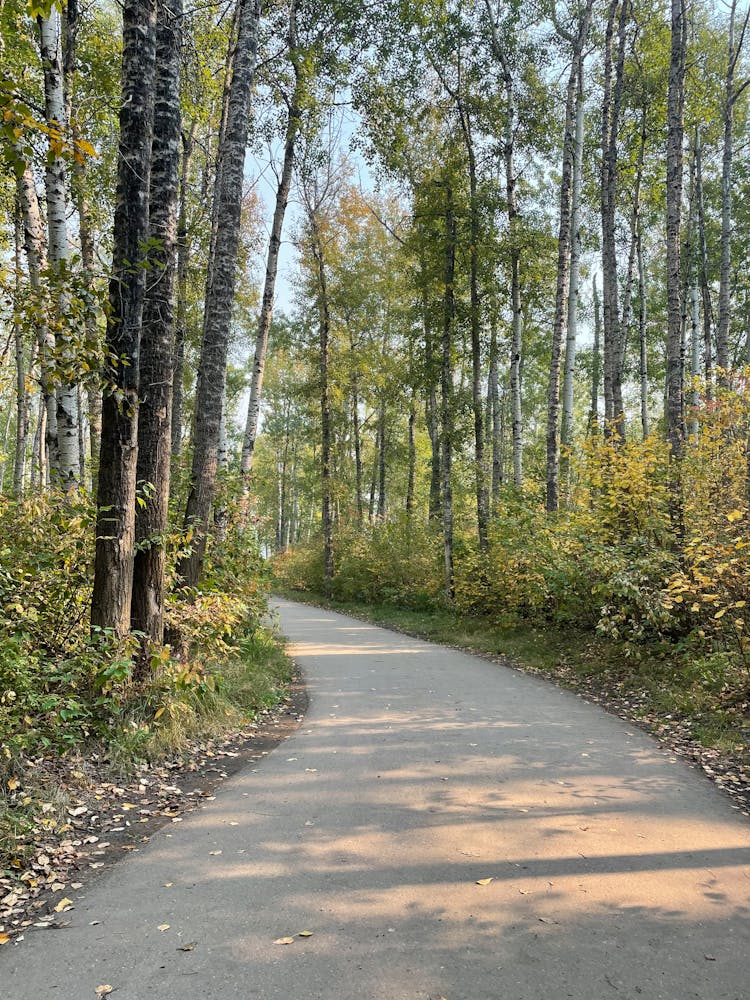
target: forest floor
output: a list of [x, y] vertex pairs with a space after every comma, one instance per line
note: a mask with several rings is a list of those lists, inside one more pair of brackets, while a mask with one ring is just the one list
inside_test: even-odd
[[308, 704], [304, 686], [296, 675], [278, 703], [260, 711], [240, 729], [234, 728], [208, 738], [189, 739], [178, 748], [154, 761], [128, 761], [114, 768], [105, 746], [96, 752], [45, 755], [24, 762], [23, 777], [13, 782], [12, 797], [22, 804], [27, 799], [29, 822], [23, 825], [6, 822], [0, 832], [14, 843], [1, 845], [12, 859], [8, 868], [0, 870], [0, 945], [22, 938], [26, 928], [59, 929], [69, 925], [70, 895], [88, 887], [127, 853], [135, 853], [163, 825], [181, 823], [184, 815], [213, 800], [220, 784], [243, 768], [269, 754], [298, 724]]
[[713, 685], [685, 670], [683, 664], [675, 659], [645, 655], [639, 661], [625, 655], [621, 649], [586, 632], [527, 626], [499, 626], [482, 619], [458, 615], [447, 610], [415, 611], [384, 604], [332, 601], [323, 595], [288, 590], [285, 594], [290, 599], [340, 611], [399, 632], [479, 655], [485, 659], [548, 679], [649, 732], [671, 751], [699, 768], [730, 797], [736, 809], [750, 817], [750, 683], [743, 694], [727, 684]]

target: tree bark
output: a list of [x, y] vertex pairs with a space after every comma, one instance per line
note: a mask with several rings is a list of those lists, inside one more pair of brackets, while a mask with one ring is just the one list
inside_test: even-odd
[[588, 432], [597, 432], [599, 424], [599, 397], [601, 370], [601, 308], [595, 274], [592, 280], [592, 289], [594, 312], [594, 341], [592, 349], [591, 383], [590, 404], [588, 424]]
[[113, 630], [120, 637], [129, 630], [132, 594], [136, 477], [139, 351], [146, 273], [143, 249], [148, 235], [149, 209], [148, 198], [153, 130], [156, 0], [125, 0], [123, 13], [122, 102], [120, 113], [120, 137], [114, 223], [112, 277], [109, 288], [110, 309], [107, 321], [106, 344], [112, 361], [109, 368], [107, 389], [102, 412], [102, 438], [97, 496], [96, 548], [91, 620], [94, 627]]
[[639, 365], [640, 405], [642, 436], [645, 441], [649, 434], [648, 391], [647, 325], [645, 265], [642, 242], [641, 224], [639, 219], [637, 238], [637, 250], [639, 290], [638, 325], [639, 335]]
[[15, 286], [15, 305], [13, 325], [16, 371], [16, 437], [14, 458], [13, 489], [14, 496], [22, 496], [25, 484], [26, 457], [29, 428], [29, 400], [27, 388], [27, 373], [22, 326], [19, 313], [22, 293], [21, 274], [21, 257], [23, 241], [23, 226], [20, 207], [17, 203], [15, 215], [14, 240]]
[[571, 459], [573, 443], [573, 422], [574, 390], [577, 338], [577, 320], [579, 295], [581, 244], [581, 196], [584, 124], [583, 57], [579, 53], [576, 88], [575, 134], [571, 202], [571, 222], [570, 273], [566, 323], [567, 329], [562, 399], [560, 476], [566, 496], [569, 495]]
[[[616, 200], [618, 176], [617, 144], [624, 77], [625, 37], [629, 0], [611, 0], [605, 36], [604, 79], [604, 92], [602, 106], [602, 151], [601, 184], [603, 342], [604, 364], [605, 433], [615, 435], [617, 440], [624, 441], [624, 419], [622, 395], [622, 371], [619, 363], [621, 334], [619, 324], [616, 230]], [[617, 60], [614, 66], [614, 36], [619, 5]], [[615, 71], [614, 85], [612, 81], [613, 67]]]
[[708, 259], [702, 175], [702, 155], [700, 129], [696, 125], [694, 145], [695, 183], [695, 194], [697, 207], [701, 294], [702, 298], [704, 365], [706, 384], [706, 395], [709, 400], [713, 397], [713, 339], [712, 335], [713, 315], [711, 292], [708, 277]]
[[[65, 319], [67, 311], [67, 297], [65, 290], [69, 252], [67, 229], [67, 210], [68, 202], [65, 163], [61, 148], [68, 137], [62, 58], [62, 23], [60, 13], [53, 8], [47, 18], [39, 18], [41, 56], [44, 75], [45, 115], [47, 125], [50, 130], [45, 179], [48, 237], [48, 258], [51, 273], [56, 284], [56, 310], [60, 319]], [[67, 490], [80, 484], [81, 464], [79, 449], [78, 393], [71, 373], [76, 368], [76, 353], [69, 333], [62, 332], [57, 339], [57, 366], [61, 374], [56, 391], [57, 417], [57, 474], [59, 486]]]
[[297, 9], [296, 0], [291, 0], [288, 37], [289, 57], [294, 72], [295, 82], [289, 105], [282, 168], [277, 188], [274, 212], [268, 248], [265, 279], [257, 330], [251, 389], [241, 459], [243, 493], [248, 494], [259, 420], [261, 398], [268, 339], [272, 318], [275, 289], [283, 225], [292, 180], [296, 144], [301, 125], [302, 105], [305, 87], [303, 64], [298, 49], [296, 17]]
[[152, 644], [162, 644], [164, 636], [165, 536], [167, 528], [170, 479], [172, 382], [173, 378], [175, 262], [181, 136], [180, 75], [182, 0], [157, 0], [155, 104], [154, 113], [154, 134], [149, 196], [149, 235], [154, 247], [151, 253], [144, 304], [140, 354], [137, 481], [146, 491], [136, 512], [135, 534], [136, 542], [131, 613], [131, 627], [145, 636], [139, 664], [142, 677], [148, 672], [148, 655]]
[[188, 196], [190, 188], [190, 171], [194, 145], [196, 123], [194, 119], [189, 133], [183, 137], [182, 159], [180, 173], [179, 203], [177, 229], [177, 297], [174, 340], [174, 355], [172, 381], [171, 452], [174, 459], [181, 455], [183, 424], [183, 389], [185, 350], [187, 331], [187, 303], [191, 248], [188, 233]]
[[581, 55], [588, 33], [592, 4], [589, 0], [580, 21], [574, 42], [566, 94], [560, 190], [560, 205], [556, 292], [548, 386], [546, 438], [546, 507], [549, 514], [557, 511], [559, 504], [559, 486], [560, 456], [559, 441], [560, 379], [562, 356], [563, 329], [569, 313], [568, 304], [572, 263], [572, 246], [577, 234], [577, 223], [574, 228], [573, 188], [578, 146], [578, 121], [582, 113], [582, 95], [579, 99], [579, 78], [583, 69]]
[[668, 322], [666, 352], [666, 430], [673, 460], [678, 460], [682, 455], [684, 443], [683, 434], [683, 364], [681, 346], [681, 252], [680, 241], [681, 207], [683, 183], [683, 124], [686, 22], [684, 0], [671, 0], [671, 47], [668, 92], [667, 180], [666, 231], [666, 250]]
[[195, 438], [190, 491], [186, 508], [185, 523], [194, 529], [192, 550], [178, 564], [178, 574], [186, 586], [195, 587], [200, 579], [210, 510], [215, 490], [221, 418], [240, 232], [245, 154], [249, 129], [249, 112], [256, 65], [260, 8], [260, 0], [240, 0], [235, 56], [229, 94], [226, 128], [220, 144], [214, 197], [217, 224], [214, 250], [206, 288], [203, 337], [197, 380]]

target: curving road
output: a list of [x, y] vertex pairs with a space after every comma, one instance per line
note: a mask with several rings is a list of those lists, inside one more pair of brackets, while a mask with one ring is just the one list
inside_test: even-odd
[[211, 804], [160, 833], [77, 900], [69, 929], [28, 933], [23, 944], [0, 953], [1, 1000], [93, 1000], [98, 985], [111, 985], [118, 1000], [504, 1000], [748, 1000], [750, 996], [750, 825], [714, 786], [639, 731], [541, 680], [333, 613], [278, 601], [282, 628], [309, 684], [310, 710], [300, 729], [260, 764], [229, 780]]

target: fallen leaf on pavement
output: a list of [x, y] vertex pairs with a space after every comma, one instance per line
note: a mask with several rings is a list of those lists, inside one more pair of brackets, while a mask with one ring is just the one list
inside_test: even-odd
[[7, 943], [11, 940], [10, 936], [6, 934], [0, 934], [0, 945], [3, 945]]
[[276, 945], [291, 945], [294, 941], [294, 937], [281, 937], [283, 938], [276, 939], [273, 943]]
[[193, 950], [198, 942], [191, 942], [184, 945], [176, 947], [176, 950], [183, 952], [189, 952]]
[[299, 932], [298, 936], [304, 938], [310, 937], [313, 936], [313, 932], [312, 932], [308, 930], [304, 930], [306, 931]]
[[113, 992], [113, 987], [108, 984], [104, 984], [97, 987], [95, 991], [98, 997], [105, 996]]
[[493, 877], [486, 877], [488, 878], [483, 878], [476, 881], [476, 884], [479, 885], [485, 886], [489, 884], [493, 881]]
[[58, 903], [54, 908], [55, 912], [62, 912], [69, 907], [73, 905], [73, 900], [66, 897], [61, 900]]
[[164, 931], [168, 930], [170, 927], [170, 925], [165, 923], [158, 926], [158, 930], [163, 932]]
[[210, 857], [211, 856], [217, 856], [222, 854], [222, 850], [218, 850], [209, 852]]

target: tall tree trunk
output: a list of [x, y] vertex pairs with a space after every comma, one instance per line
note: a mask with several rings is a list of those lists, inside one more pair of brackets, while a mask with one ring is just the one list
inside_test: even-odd
[[274, 212], [268, 248], [265, 279], [257, 330], [251, 387], [241, 459], [241, 468], [243, 492], [247, 494], [253, 465], [254, 450], [257, 434], [268, 337], [272, 319], [275, 288], [283, 225], [292, 179], [296, 144], [301, 125], [303, 99], [305, 88], [305, 77], [298, 47], [296, 17], [297, 9], [296, 0], [291, 0], [288, 37], [289, 57], [294, 72], [295, 82], [289, 105], [282, 168], [277, 188]]
[[503, 482], [502, 437], [502, 411], [499, 394], [498, 357], [497, 326], [493, 321], [491, 331], [489, 368], [488, 379], [488, 414], [489, 418], [492, 444], [491, 461], [491, 493], [493, 507], [497, 504]]
[[186, 508], [185, 524], [193, 526], [195, 532], [191, 552], [180, 561], [177, 572], [186, 586], [195, 587], [200, 579], [209, 515], [215, 489], [220, 428], [240, 232], [245, 156], [249, 129], [250, 107], [257, 57], [260, 0], [238, 0], [240, 5], [235, 56], [229, 94], [226, 128], [220, 146], [214, 197], [216, 208], [216, 239], [206, 288], [203, 337], [197, 380], [195, 438], [190, 491]]
[[22, 325], [19, 312], [22, 293], [21, 270], [21, 259], [23, 240], [23, 226], [20, 205], [16, 204], [14, 238], [15, 290], [15, 304], [13, 324], [16, 370], [16, 436], [14, 460], [13, 485], [14, 496], [23, 495], [25, 480], [27, 443], [29, 430], [29, 399], [27, 387], [27, 373]]
[[318, 220], [314, 210], [309, 215], [312, 249], [317, 271], [319, 319], [319, 352], [321, 427], [321, 510], [324, 547], [324, 565], [325, 587], [330, 591], [334, 575], [333, 536], [332, 446], [332, 412], [329, 381], [330, 327], [330, 310], [323, 244]]
[[177, 297], [174, 338], [174, 355], [172, 381], [171, 448], [172, 456], [176, 458], [181, 455], [183, 424], [183, 388], [185, 353], [187, 330], [188, 281], [189, 276], [191, 249], [188, 233], [188, 198], [190, 187], [190, 172], [195, 138], [196, 120], [192, 121], [189, 134], [183, 136], [182, 160], [180, 171], [179, 203], [177, 229]]
[[[91, 210], [88, 198], [88, 174], [86, 157], [76, 154], [72, 160], [71, 189], [78, 219], [78, 231], [83, 274], [88, 287], [93, 288], [96, 279], [94, 236], [92, 231]], [[67, 0], [63, 13], [63, 62], [66, 106], [66, 114], [70, 127], [72, 143], [80, 143], [81, 135], [74, 108], [74, 92], [73, 83], [77, 60], [80, 12], [77, 0]], [[88, 379], [85, 386], [87, 405], [90, 459], [88, 464], [90, 485], [94, 494], [96, 491], [96, 465], [99, 456], [101, 437], [102, 390], [98, 383]], [[94, 356], [98, 351], [100, 335], [96, 315], [89, 308], [85, 313], [86, 347]], [[83, 478], [86, 450], [81, 446], [81, 478]]]
[[[60, 13], [53, 8], [49, 17], [39, 18], [42, 66], [44, 71], [45, 115], [47, 125], [50, 130], [45, 180], [48, 235], [48, 256], [51, 273], [58, 284], [56, 309], [60, 318], [65, 318], [67, 311], [67, 297], [65, 290], [69, 252], [67, 229], [67, 190], [65, 164], [61, 146], [68, 138], [68, 125], [66, 115], [62, 58], [62, 23]], [[75, 369], [76, 358], [70, 335], [63, 333], [57, 341], [58, 364], [62, 374], [56, 391], [58, 440], [57, 449], [59, 485], [66, 490], [80, 483], [81, 468], [79, 448], [78, 405], [77, 387], [70, 373]]]
[[358, 526], [362, 527], [364, 519], [363, 496], [363, 470], [361, 428], [359, 416], [360, 401], [359, 396], [359, 373], [357, 361], [355, 355], [356, 344], [354, 338], [354, 334], [350, 331], [350, 346], [352, 358], [352, 389], [351, 414], [355, 464], [356, 513]]
[[573, 250], [578, 228], [574, 205], [574, 179], [579, 145], [578, 136], [579, 119], [582, 115], [582, 89], [579, 97], [579, 82], [583, 69], [581, 54], [588, 32], [592, 4], [590, 0], [581, 19], [576, 36], [566, 36], [574, 43], [566, 94], [560, 190], [560, 207], [555, 308], [552, 333], [547, 405], [546, 448], [546, 507], [549, 514], [557, 511], [559, 504], [560, 449], [559, 444], [560, 377], [562, 358], [563, 329], [569, 314], [569, 297]]
[[469, 114], [460, 96], [457, 100], [457, 107], [468, 160], [470, 201], [470, 246], [469, 251], [470, 297], [469, 315], [470, 321], [472, 369], [472, 398], [474, 421], [474, 470], [478, 541], [481, 550], [486, 550], [488, 542], [489, 506], [484, 453], [484, 417], [483, 410], [480, 327], [479, 260], [480, 225], [476, 158]]
[[42, 403], [46, 413], [43, 436], [39, 443], [39, 470], [44, 472], [39, 481], [40, 488], [45, 489], [48, 475], [55, 476], [57, 468], [57, 413], [55, 393], [56, 368], [55, 359], [55, 338], [47, 322], [49, 302], [43, 279], [47, 266], [46, 239], [33, 172], [27, 163], [17, 179], [17, 191], [23, 222], [24, 245], [30, 284], [37, 301], [39, 317], [37, 336]]
[[149, 238], [153, 241], [144, 306], [140, 353], [137, 482], [151, 485], [136, 512], [136, 546], [131, 613], [131, 627], [146, 636], [139, 664], [142, 677], [148, 670], [148, 654], [152, 644], [162, 644], [164, 636], [165, 536], [167, 528], [170, 479], [172, 384], [173, 374], [175, 261], [181, 136], [180, 75], [182, 0], [157, 0], [156, 62], [154, 132], [149, 197]]
[[668, 320], [666, 355], [667, 376], [666, 381], [666, 430], [673, 460], [680, 459], [683, 449], [683, 363], [681, 347], [681, 274], [680, 233], [683, 180], [683, 123], [686, 23], [684, 0], [671, 0], [671, 51], [669, 73], [668, 100], [666, 239], [667, 292]]
[[[618, 179], [618, 164], [617, 145], [624, 75], [625, 45], [629, 0], [611, 0], [605, 36], [605, 69], [602, 114], [601, 218], [602, 226], [602, 285], [604, 354], [605, 431], [624, 441], [624, 419], [622, 395], [622, 372], [619, 362], [621, 353], [620, 342], [617, 265], [616, 226], [616, 199]], [[614, 64], [614, 37], [619, 5], [617, 60]], [[615, 72], [614, 85], [612, 79], [613, 68]]]
[[453, 508], [452, 483], [453, 424], [454, 416], [453, 393], [453, 330], [455, 310], [455, 291], [454, 287], [456, 244], [456, 227], [452, 188], [445, 182], [445, 262], [441, 381], [441, 477], [443, 508], [444, 564], [446, 596], [451, 603], [454, 598]]
[[405, 509], [407, 518], [410, 520], [413, 512], [416, 474], [416, 450], [415, 435], [416, 413], [416, 390], [412, 388], [409, 407], [408, 428], [408, 470]]
[[575, 132], [571, 201], [571, 224], [570, 273], [566, 323], [567, 329], [562, 399], [560, 476], [566, 496], [569, 495], [571, 459], [573, 443], [573, 422], [574, 390], [577, 338], [577, 323], [580, 275], [581, 237], [581, 198], [584, 120], [583, 57], [579, 53], [576, 87]]
[[707, 398], [711, 399], [713, 395], [713, 340], [712, 336], [713, 312], [710, 287], [708, 277], [708, 258], [702, 176], [702, 158], [700, 129], [696, 125], [694, 145], [695, 183], [695, 193], [697, 209], [701, 293], [702, 297], [704, 360]]
[[691, 313], [691, 333], [690, 342], [691, 374], [690, 411], [688, 425], [688, 436], [697, 442], [699, 431], [698, 413], [699, 395], [697, 380], [700, 375], [700, 328], [699, 305], [699, 290], [695, 282], [690, 289]]
[[120, 136], [114, 222], [112, 276], [109, 289], [110, 310], [107, 319], [106, 344], [111, 358], [121, 360], [110, 364], [107, 389], [102, 409], [102, 438], [97, 497], [96, 548], [91, 620], [94, 627], [112, 629], [119, 637], [127, 633], [130, 623], [133, 570], [137, 445], [139, 350], [146, 272], [144, 250], [148, 235], [149, 211], [148, 198], [153, 130], [156, 6], [155, 0], [125, 0], [123, 7], [122, 101], [120, 112]]
[[645, 263], [642, 242], [641, 224], [639, 219], [637, 238], [637, 248], [639, 292], [638, 324], [639, 336], [639, 363], [640, 407], [642, 436], [644, 440], [649, 436], [648, 388], [647, 333], [646, 290]]
[[724, 129], [722, 157], [721, 202], [720, 279], [716, 333], [716, 358], [722, 384], [726, 382], [725, 373], [729, 366], [729, 343], [732, 217], [732, 178], [734, 111], [736, 100], [748, 84], [743, 84], [739, 89], [735, 89], [735, 71], [741, 52], [750, 13], [749, 7], [740, 30], [739, 40], [735, 38], [735, 23], [737, 0], [731, 1], [728, 39], [727, 64], [722, 112]]
[[601, 327], [601, 308], [595, 274], [592, 280], [592, 289], [594, 312], [594, 341], [592, 351], [590, 405], [588, 423], [588, 432], [596, 432], [599, 424], [599, 398], [601, 371], [601, 342], [602, 338]]
[[377, 512], [378, 518], [382, 523], [385, 519], [386, 513], [386, 407], [385, 401], [381, 401], [378, 424], [379, 424], [379, 434], [380, 446], [378, 456], [378, 497]]
[[519, 489], [523, 484], [523, 421], [522, 402], [523, 308], [520, 272], [520, 257], [518, 191], [515, 164], [516, 98], [512, 69], [489, 0], [484, 0], [490, 23], [492, 49], [501, 66], [506, 109], [503, 133], [503, 153], [510, 248], [512, 326], [510, 368], [510, 379], [512, 418], [513, 484]]

